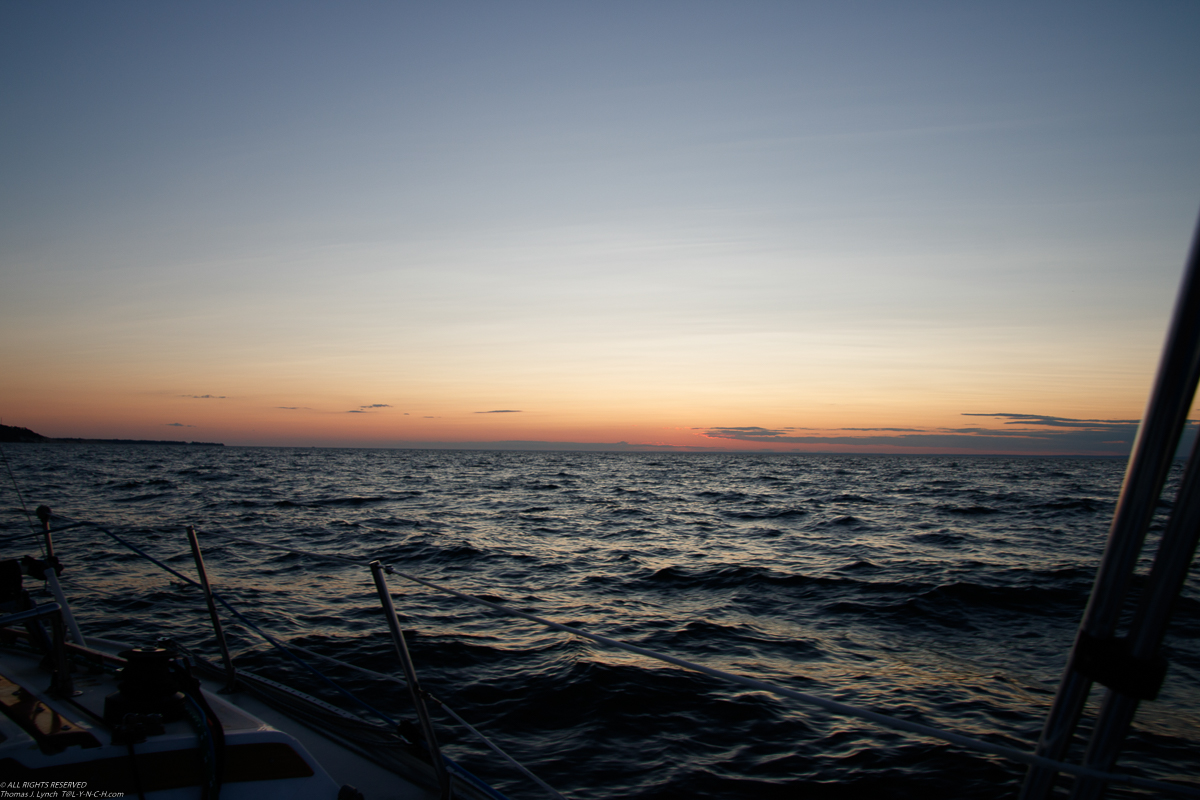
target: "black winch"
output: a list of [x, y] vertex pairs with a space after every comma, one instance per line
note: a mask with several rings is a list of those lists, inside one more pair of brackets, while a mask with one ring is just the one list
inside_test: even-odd
[[126, 665], [118, 671], [119, 691], [106, 697], [103, 716], [105, 721], [112, 725], [120, 725], [129, 714], [142, 715], [159, 715], [164, 723], [182, 719], [185, 714], [184, 704], [185, 696], [180, 690], [173, 653], [163, 648], [137, 648], [120, 652], [119, 656], [126, 660]]

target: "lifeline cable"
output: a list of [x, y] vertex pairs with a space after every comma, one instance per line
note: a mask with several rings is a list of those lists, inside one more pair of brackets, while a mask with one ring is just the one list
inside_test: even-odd
[[[298, 664], [306, 669], [328, 686], [382, 719], [395, 728], [398, 722], [337, 684], [296, 655], [284, 645], [262, 630], [229, 604], [223, 597], [214, 592], [213, 597], [219, 602], [236, 618]], [[143, 557], [188, 584], [200, 588], [199, 583], [173, 569], [136, 546], [122, 539], [117, 535], [98, 525], [92, 525], [98, 530], [107, 535], [115, 541]], [[60, 519], [67, 519], [56, 515]]]
[[[358, 667], [296, 645], [284, 645], [249, 621], [215, 591], [212, 596], [240, 621], [334, 689], [383, 719], [394, 728], [399, 724], [389, 716], [338, 685], [318, 670], [296, 656], [293, 650], [298, 650], [377, 677], [403, 683], [397, 678]], [[502, 750], [484, 735], [435, 698], [431, 697], [437, 705], [458, 721], [527, 777], [557, 797], [563, 798], [559, 793]], [[195, 587], [200, 588], [200, 584], [164, 564], [140, 548], [125, 541], [110, 531], [94, 523], [74, 522], [57, 530], [90, 525], [176, 577]], [[495, 798], [504, 798], [501, 794], [457, 763], [444, 757], [448, 765], [462, 778], [491, 794]], [[334, 556], [325, 557], [356, 565], [356, 562]], [[320, 555], [313, 553], [297, 553], [316, 557]], [[56, 519], [68, 519], [55, 514]]]
[[[1192, 787], [1118, 773], [1106, 772], [1046, 758], [1007, 746], [995, 744], [816, 696], [705, 666], [555, 622], [465, 593], [386, 567], [385, 571], [438, 592], [487, 607], [501, 614], [519, 617], [549, 628], [585, 638], [606, 646], [631, 652], [722, 680], [813, 705], [835, 714], [861, 718], [879, 725], [941, 740], [1029, 765], [1051, 768], [1070, 774], [1143, 788], [1165, 791], [1184, 797], [1200, 798], [1200, 790]], [[361, 567], [368, 567], [368, 560], [302, 550], [207, 530], [210, 535], [289, 553]], [[214, 595], [228, 610], [271, 643], [340, 692], [369, 708], [365, 702], [338, 686], [247, 620], [219, 596]], [[199, 584], [184, 576], [97, 524], [97, 529], [191, 585]]]
[[[493, 751], [521, 773], [555, 797], [565, 800], [562, 795], [493, 742], [489, 737], [478, 730], [435, 696], [423, 691], [424, 696], [438, 708], [454, 719], [485, 744]], [[379, 680], [391, 681], [407, 689], [407, 682], [397, 676], [371, 670], [312, 650], [293, 643], [288, 647], [313, 657], [327, 661]]]
[[435, 697], [428, 695], [428, 699], [437, 707], [445, 712], [473, 734], [482, 740], [491, 750], [504, 759], [511, 765], [546, 791], [555, 797], [566, 800], [561, 794], [510, 756], [496, 745], [485, 735], [480, 732], [450, 708], [442, 703]]
[[37, 536], [38, 532], [16, 479], [6, 453], [2, 445], [0, 445], [0, 457], [4, 462], [5, 466], [22, 509], [29, 523], [31, 533], [38, 542], [39, 549], [44, 560], [46, 556], [45, 545], [40, 536]]
[[[1185, 797], [1200, 798], [1200, 789], [1177, 784], [1118, 773], [1106, 772], [1046, 758], [1011, 747], [992, 743], [872, 711], [705, 666], [555, 622], [443, 586], [433, 582], [386, 567], [384, 571], [444, 594], [487, 607], [502, 614], [519, 617], [549, 628], [585, 638], [606, 646], [631, 652], [722, 680], [816, 706], [832, 713], [864, 719], [878, 725], [942, 740], [964, 747], [996, 755], [1028, 765], [1051, 768], [1074, 775], [1173, 793]], [[209, 535], [301, 555], [365, 567], [369, 560], [304, 551], [208, 530]]]

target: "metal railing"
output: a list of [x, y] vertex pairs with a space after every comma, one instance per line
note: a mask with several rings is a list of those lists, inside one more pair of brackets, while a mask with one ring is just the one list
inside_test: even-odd
[[[669, 664], [725, 682], [761, 691], [840, 715], [861, 719], [882, 727], [945, 741], [960, 747], [1008, 759], [1051, 774], [1066, 773], [1077, 777], [1077, 786], [1086, 780], [1100, 786], [1114, 783], [1180, 797], [1200, 798], [1198, 787], [1145, 778], [1087, 765], [1072, 764], [1037, 752], [1030, 752], [861, 708], [742, 675], [724, 671], [563, 624], [494, 601], [481, 598], [362, 557], [313, 552], [216, 531], [204, 531], [206, 535], [309, 558], [370, 569], [382, 579], [375, 584], [379, 595], [390, 625], [396, 621], [395, 609], [387, 610], [392, 595], [381, 575], [392, 575], [439, 593], [509, 616], [520, 618], [544, 627]], [[205, 592], [237, 619], [304, 668], [393, 727], [397, 721], [342, 688], [295, 654], [296, 650], [381, 678], [405, 685], [418, 697], [454, 718], [496, 752], [555, 797], [563, 796], [505, 753], [502, 749], [453, 711], [417, 685], [414, 671], [407, 682], [293, 645], [286, 645], [257, 627], [210, 588]], [[190, 585], [205, 590], [202, 582], [187, 577], [110, 531], [98, 525], [93, 527]], [[1197, 477], [1185, 478], [1183, 491], [1189, 491]], [[1189, 468], [1189, 477], [1200, 471]]]
[[[1094, 682], [1109, 688], [1084, 760], [1089, 768], [1106, 771], [1113, 767], [1139, 702], [1155, 696], [1165, 668], [1159, 653], [1173, 599], [1179, 594], [1200, 535], [1200, 493], [1197, 489], [1200, 447], [1194, 450], [1150, 575], [1150, 585], [1126, 637], [1117, 637], [1117, 627], [1148, 529], [1180, 441], [1200, 378], [1200, 228], [1198, 224], [1148, 407], [1138, 431], [1103, 555], [1068, 662], [1038, 744], [1037, 754], [1061, 761], [1070, 745]], [[1046, 800], [1053, 788], [1055, 769], [1036, 765], [1027, 773], [1020, 800]], [[1070, 800], [1094, 800], [1104, 792], [1104, 780], [1089, 778], [1075, 783]]]
[[[1200, 798], [1200, 788], [1098, 769], [1090, 766], [1073, 764], [1041, 755], [861, 708], [745, 676], [713, 668], [557, 622], [493, 601], [484, 599], [420, 577], [381, 565], [382, 571], [448, 596], [487, 608], [499, 614], [520, 618], [550, 629], [580, 637], [604, 646], [644, 656], [729, 683], [769, 693], [840, 715], [859, 718], [880, 726], [916, 735], [939, 739], [964, 748], [998, 756], [1036, 768], [1071, 774], [1079, 778], [1131, 786], [1183, 797]], [[218, 531], [207, 531], [207, 535], [306, 557], [362, 567], [370, 566], [366, 557], [324, 554], [255, 540]]]

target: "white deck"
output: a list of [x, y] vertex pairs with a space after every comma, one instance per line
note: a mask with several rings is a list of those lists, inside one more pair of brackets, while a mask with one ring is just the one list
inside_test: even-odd
[[[216, 695], [217, 686], [209, 683], [204, 686], [208, 702], [223, 724], [227, 745], [286, 741], [316, 773], [310, 777], [232, 782], [221, 785], [221, 800], [336, 800], [340, 786], [351, 784], [369, 800], [433, 800], [436, 796], [283, 715], [245, 693]], [[128, 759], [128, 749], [123, 745], [112, 745], [110, 733], [74, 705], [46, 694], [51, 675], [38, 668], [38, 659], [6, 651], [0, 654], [0, 673], [64, 718], [90, 731], [102, 745], [98, 747], [71, 746], [54, 755], [41, 752], [35, 740], [7, 716], [0, 714], [0, 759], [13, 758], [25, 767], [41, 771], [39, 777], [55, 772], [62, 774], [69, 765], [101, 759]], [[105, 697], [118, 689], [112, 676], [76, 672], [73, 677], [77, 693], [73, 701], [98, 717], [102, 715]], [[187, 721], [166, 724], [166, 732], [134, 746], [138, 754], [195, 749], [198, 736]], [[148, 800], [195, 800], [197, 787], [146, 792]], [[108, 643], [89, 640], [89, 645], [108, 651]], [[105, 786], [89, 786], [88, 791], [105, 791]]]

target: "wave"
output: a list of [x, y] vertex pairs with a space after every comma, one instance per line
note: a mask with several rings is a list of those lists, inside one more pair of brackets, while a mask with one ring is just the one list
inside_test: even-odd
[[149, 493], [126, 497], [116, 497], [112, 498], [112, 502], [119, 503], [143, 503], [162, 499], [168, 496], [166, 493], [157, 492], [159, 493]]
[[775, 519], [806, 516], [810, 513], [807, 509], [796, 507], [774, 507], [761, 510], [739, 511], [721, 511], [722, 515], [734, 519]]
[[908, 538], [913, 541], [923, 544], [930, 544], [948, 547], [961, 545], [967, 541], [966, 537], [960, 535], [947, 532], [931, 532], [910, 535]]
[[1039, 503], [1032, 503], [1029, 507], [1033, 511], [1075, 512], [1096, 513], [1102, 510], [1110, 510], [1112, 504], [1091, 498], [1059, 498]]
[[356, 507], [390, 502], [394, 497], [384, 496], [340, 496], [336, 497], [320, 498], [308, 500], [295, 500], [287, 499], [276, 501], [274, 505], [280, 508], [312, 508], [345, 506], [346, 507]]
[[[12, 453], [17, 476], [34, 476], [42, 501], [69, 516], [98, 519], [188, 574], [190, 556], [178, 522], [331, 554], [375, 557], [402, 570], [582, 627], [816, 693], [1018, 741], [1034, 737], [1093, 578], [1122, 466], [1098, 460], [792, 457], [557, 453], [531, 454], [229, 448], [224, 452], [129, 452], [80, 445]], [[1020, 769], [796, 707], [786, 702], [504, 618], [397, 580], [393, 587], [423, 685], [474, 722], [496, 732], [532, 769], [571, 796], [643, 800], [850, 796], [1000, 798], [1017, 792]], [[273, 634], [385, 673], [396, 671], [395, 657], [366, 569], [206, 543], [205, 559], [217, 589]], [[68, 593], [80, 595], [81, 626], [151, 644], [159, 634], [210, 642], [194, 588], [176, 585], [94, 532], [74, 528], [57, 539]], [[1200, 572], [1196, 572], [1172, 622], [1170, 692], [1163, 704], [1185, 717], [1200, 683]], [[1133, 737], [1128, 766], [1145, 772], [1164, 764], [1153, 748], [1169, 748], [1167, 772], [1200, 772], [1184, 723], [1167, 715]], [[307, 680], [264, 645], [231, 625], [238, 662]], [[404, 691], [345, 674], [383, 707], [406, 713]], [[463, 763], [507, 788], [507, 779], [482, 755], [466, 755]], [[114, 573], [129, 590], [114, 601], [100, 599]], [[0, 536], [25, 535], [29, 522], [18, 512]]]
[[997, 514], [1004, 513], [998, 509], [986, 506], [975, 505], [969, 506], [957, 506], [942, 504], [934, 506], [934, 509], [948, 513], [971, 516]]

